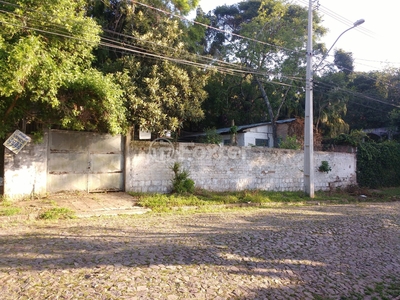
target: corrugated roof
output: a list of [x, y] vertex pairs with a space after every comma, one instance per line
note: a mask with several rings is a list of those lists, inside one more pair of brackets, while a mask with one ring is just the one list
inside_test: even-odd
[[[261, 126], [269, 125], [272, 123], [270, 122], [260, 122], [262, 123], [257, 123], [245, 125], [241, 125], [237, 126], [237, 132], [243, 132], [247, 129], [253, 128]], [[226, 128], [222, 128], [216, 129], [216, 133], [221, 134], [229, 134], [231, 130], [231, 127], [224, 127]], [[289, 118], [291, 119], [277, 120], [276, 122], [277, 124], [281, 124], [290, 123], [296, 120], [295, 118]], [[182, 137], [182, 139], [193, 137], [205, 136], [207, 134], [203, 132], [203, 133], [190, 134]]]
[[[261, 126], [269, 125], [272, 123], [270, 122], [263, 122], [261, 123], [257, 123], [245, 125], [236, 126], [237, 128], [237, 132], [242, 132], [246, 130], [247, 129], [253, 128]], [[217, 133], [221, 134], [230, 133], [231, 127], [228, 127], [224, 128], [216, 129]], [[276, 122], [277, 124], [281, 124], [293, 122], [296, 119], [294, 118], [290, 118], [292, 119], [278, 120]]]

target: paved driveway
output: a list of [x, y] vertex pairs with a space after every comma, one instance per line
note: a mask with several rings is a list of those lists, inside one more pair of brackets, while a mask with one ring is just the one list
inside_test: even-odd
[[400, 202], [381, 204], [293, 207], [231, 211], [210, 214], [108, 217], [47, 222], [37, 221], [25, 223], [0, 225], [0, 299], [368, 299], [381, 294], [395, 300], [400, 294]]

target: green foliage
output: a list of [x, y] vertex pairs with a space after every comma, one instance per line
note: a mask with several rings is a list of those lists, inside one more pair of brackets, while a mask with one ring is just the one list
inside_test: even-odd
[[396, 129], [400, 130], [400, 109], [393, 109], [389, 114], [390, 119], [391, 123], [392, 126], [396, 127]]
[[71, 219], [75, 217], [75, 213], [71, 210], [66, 208], [53, 208], [41, 213], [38, 217], [39, 219], [48, 220], [68, 219]]
[[400, 102], [400, 98], [398, 94], [398, 87], [400, 76], [391, 70], [386, 70], [381, 72], [373, 71], [366, 73], [361, 73], [357, 72], [352, 75], [352, 79], [348, 87], [358, 94], [361, 94], [365, 97], [359, 97], [356, 95], [351, 96], [348, 105], [347, 113], [344, 119], [349, 125], [351, 129], [365, 129], [385, 127], [389, 127], [390, 125], [389, 111], [393, 110], [393, 105], [399, 106]]
[[[218, 7], [214, 11], [214, 15], [210, 16], [211, 26], [225, 30], [229, 27], [229, 31], [225, 34], [211, 30], [207, 30], [207, 48], [214, 57], [238, 64], [240, 68], [248, 68], [260, 74], [269, 74], [268, 80], [262, 75], [257, 75], [253, 73], [243, 73], [241, 77], [231, 78], [227, 75], [227, 80], [218, 76], [212, 84], [216, 86], [220, 85], [220, 89], [206, 88], [211, 91], [209, 101], [214, 103], [207, 103], [209, 107], [218, 106], [218, 113], [211, 109], [206, 109], [207, 113], [211, 113], [218, 122], [234, 119], [237, 124], [248, 124], [253, 122], [269, 120], [273, 123], [273, 137], [277, 147], [277, 139], [276, 120], [281, 116], [281, 112], [285, 110], [285, 117], [291, 116], [297, 110], [301, 110], [301, 103], [299, 98], [301, 86], [292, 76], [304, 76], [305, 57], [296, 51], [288, 53], [284, 49], [303, 49], [306, 42], [308, 21], [307, 10], [300, 6], [285, 1], [273, 0], [266, 1], [242, 1], [235, 5]], [[315, 14], [315, 36], [319, 36], [324, 30], [319, 26], [320, 18]], [[238, 39], [236, 34], [232, 36], [231, 32], [247, 37], [249, 39]]]
[[321, 164], [318, 169], [319, 172], [325, 172], [327, 173], [331, 171], [332, 170], [328, 162], [329, 161], [322, 161]]
[[203, 206], [207, 204], [206, 202], [193, 195], [184, 195], [174, 194], [170, 195], [160, 194], [149, 194], [145, 195], [142, 195], [139, 200], [139, 205], [149, 208], [154, 212], [167, 212], [173, 209], [182, 207], [187, 206]]
[[18, 127], [19, 120], [24, 119], [28, 122], [34, 122], [71, 129], [101, 130], [117, 133], [121, 132], [124, 121], [123, 109], [120, 105], [116, 105], [121, 99], [122, 93], [118, 87], [112, 83], [112, 79], [103, 76], [97, 70], [90, 68], [93, 60], [92, 50], [100, 43], [100, 28], [93, 19], [86, 16], [86, 1], [82, 0], [73, 1], [63, 0], [46, 1], [32, 0], [21, 0], [15, 5], [0, 4], [0, 9], [10, 12], [0, 14], [0, 71], [2, 75], [0, 79], [0, 137], [4, 137], [9, 132]]
[[44, 132], [42, 131], [36, 131], [31, 133], [32, 135], [32, 139], [34, 143], [39, 144], [43, 142], [44, 134]]
[[0, 208], [0, 216], [11, 216], [19, 214], [21, 211], [21, 209], [20, 208], [12, 207], [6, 207], [4, 208]]
[[347, 106], [349, 99], [349, 94], [343, 90], [348, 84], [348, 78], [343, 72], [330, 72], [328, 73], [324, 73], [322, 77], [315, 78], [314, 97], [313, 95], [314, 103], [315, 126], [317, 131], [321, 132], [325, 138], [333, 138], [340, 134], [349, 132], [349, 125], [343, 120], [347, 112]]
[[348, 76], [349, 74], [353, 72], [354, 68], [354, 60], [351, 52], [345, 52], [344, 50], [340, 49], [335, 51], [334, 58], [334, 63], [338, 69]]
[[292, 136], [288, 136], [284, 139], [279, 142], [279, 148], [286, 149], [290, 149], [297, 150], [301, 149], [301, 143], [298, 141], [296, 136], [294, 135]]
[[193, 193], [194, 191], [194, 186], [195, 184], [193, 180], [189, 178], [189, 172], [185, 170], [181, 170], [181, 165], [177, 162], [175, 162], [173, 166], [171, 168], [174, 173], [173, 184], [172, 193], [180, 194], [189, 193]]
[[178, 209], [184, 207], [200, 207], [212, 209], [213, 206], [224, 205], [234, 205], [245, 206], [253, 204], [270, 204], [274, 202], [293, 203], [300, 203], [304, 201], [304, 192], [272, 192], [255, 190], [253, 191], [229, 192], [214, 192], [198, 189], [193, 194], [187, 195], [173, 194], [169, 195], [161, 194], [141, 194], [139, 198], [139, 203], [141, 206], [150, 208], [154, 212], [168, 212], [174, 209]]
[[357, 179], [360, 186], [372, 188], [389, 187], [400, 186], [400, 143], [390, 142], [378, 143], [362, 143], [358, 145], [357, 154]]
[[[131, 126], [139, 127], [145, 130], [160, 134], [166, 130], [173, 132], [179, 130], [185, 122], [191, 121], [195, 122], [201, 120], [204, 116], [201, 105], [206, 96], [204, 87], [209, 74], [201, 69], [196, 67], [178, 63], [183, 60], [194, 61], [197, 57], [188, 51], [198, 51], [198, 41], [201, 30], [184, 24], [177, 19], [139, 4], [133, 4], [128, 1], [92, 1], [93, 5], [89, 12], [102, 24], [106, 35], [113, 40], [117, 36], [121, 38], [125, 46], [134, 49], [140, 48], [145, 55], [138, 55], [129, 51], [123, 53], [107, 49], [97, 52], [98, 60], [98, 66], [106, 73], [113, 74], [124, 91], [127, 120]], [[159, 1], [150, 4], [166, 10], [178, 10], [182, 12], [196, 4], [197, 1], [182, 1], [163, 2]], [[193, 44], [187, 43], [189, 34], [196, 38]]]
[[62, 101], [58, 115], [59, 123], [54, 119], [53, 124], [59, 124], [64, 128], [79, 130], [107, 132], [114, 134], [122, 133], [127, 129], [126, 112], [123, 96], [124, 92], [119, 85], [115, 83], [112, 75], [104, 75], [99, 71], [91, 69], [87, 69], [77, 76], [71, 81], [69, 80], [64, 83], [59, 92], [59, 97]]
[[201, 140], [202, 143], [213, 144], [219, 144], [222, 142], [222, 138], [217, 132], [215, 128], [210, 128], [205, 130], [205, 135]]
[[0, 216], [12, 216], [20, 213], [21, 211], [21, 209], [12, 205], [12, 202], [11, 202], [3, 200], [1, 201], [0, 202]]
[[310, 202], [308, 197], [302, 191], [290, 192], [281, 192], [254, 190], [250, 190], [235, 192], [214, 192], [201, 189], [196, 189], [194, 194], [187, 195], [172, 194], [168, 195], [162, 194], [144, 194], [136, 195], [141, 206], [150, 208], [154, 212], [169, 212], [179, 210], [192, 208], [193, 211], [211, 211], [229, 208], [255, 206], [267, 207], [281, 205], [315, 205], [317, 201], [321, 204], [338, 203], [347, 203], [351, 202], [356, 203], [360, 201], [359, 195], [363, 194], [368, 196], [364, 201], [377, 202], [398, 200], [399, 188], [391, 189], [384, 189], [378, 193], [367, 189], [354, 186], [354, 189], [325, 192], [317, 192], [313, 201]]
[[265, 115], [266, 107], [264, 101], [259, 97], [258, 90], [254, 88], [254, 85], [250, 77], [244, 79], [234, 75], [218, 73], [212, 74], [205, 87], [208, 97], [201, 105], [205, 113], [205, 119], [199, 124], [201, 131], [208, 127], [216, 127], [218, 128], [231, 126], [231, 120], [235, 120], [235, 124], [248, 124], [261, 122], [265, 121]]
[[366, 133], [361, 130], [353, 130], [348, 134], [341, 134], [334, 139], [334, 144], [341, 145], [349, 145], [355, 147], [356, 147], [362, 143], [366, 140], [370, 140], [369, 139]]
[[362, 187], [375, 188], [400, 186], [400, 144], [393, 141], [388, 141], [381, 143], [376, 143], [372, 141], [367, 137], [366, 133], [360, 130], [354, 130], [349, 134], [340, 134], [334, 141], [334, 143], [340, 145], [349, 145], [357, 148], [357, 178], [358, 184]]

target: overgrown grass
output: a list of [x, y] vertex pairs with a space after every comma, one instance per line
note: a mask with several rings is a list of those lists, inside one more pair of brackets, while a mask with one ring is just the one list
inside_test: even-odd
[[345, 190], [338, 190], [327, 192], [315, 192], [315, 198], [311, 199], [303, 192], [282, 192], [262, 191], [258, 190], [252, 191], [228, 192], [214, 192], [198, 189], [192, 194], [160, 194], [130, 193], [139, 199], [138, 204], [144, 207], [150, 208], [154, 212], [165, 212], [182, 209], [188, 207], [195, 207], [202, 211], [211, 209], [213, 206], [224, 205], [230, 206], [239, 205], [250, 205], [269, 206], [273, 204], [308, 205], [312, 204], [345, 203], [371, 202], [382, 201], [391, 201], [400, 200], [400, 187], [381, 190], [368, 190], [355, 187], [351, 187]]
[[75, 217], [75, 212], [69, 209], [65, 208], [60, 208], [56, 207], [58, 208], [52, 208], [42, 213], [38, 216], [38, 219], [49, 220], [68, 219], [76, 218]]

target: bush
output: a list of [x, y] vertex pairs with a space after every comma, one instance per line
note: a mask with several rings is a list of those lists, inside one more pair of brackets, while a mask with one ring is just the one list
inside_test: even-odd
[[202, 143], [211, 144], [219, 144], [222, 142], [222, 138], [217, 132], [216, 128], [210, 128], [205, 131], [205, 135], [201, 140]]
[[286, 149], [290, 149], [297, 150], [301, 149], [301, 143], [297, 141], [297, 137], [294, 135], [292, 136], [288, 136], [283, 140], [279, 142], [279, 148]]
[[320, 173], [321, 172], [325, 172], [327, 173], [331, 171], [331, 168], [328, 162], [329, 161], [322, 161], [321, 164], [318, 169]]
[[357, 176], [358, 182], [361, 187], [375, 188], [400, 186], [400, 144], [395, 142], [388, 141], [383, 143], [363, 143], [359, 144], [357, 152]]
[[193, 180], [189, 178], [189, 172], [185, 170], [181, 171], [181, 165], [177, 162], [175, 162], [173, 166], [170, 168], [173, 170], [174, 174], [172, 193], [182, 194], [185, 193], [191, 193], [191, 195], [194, 191], [195, 184]]

